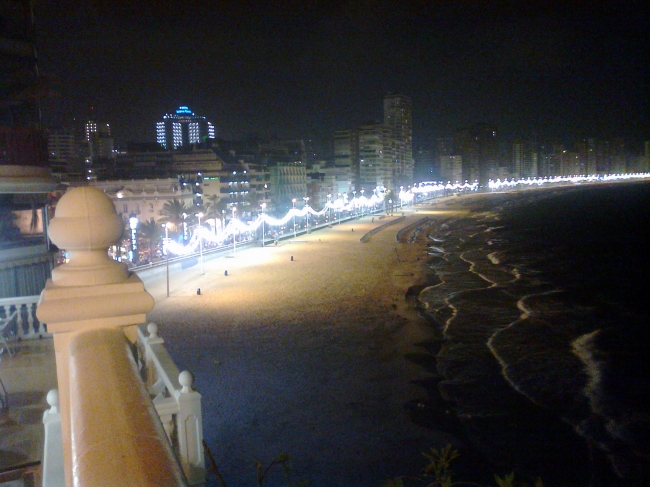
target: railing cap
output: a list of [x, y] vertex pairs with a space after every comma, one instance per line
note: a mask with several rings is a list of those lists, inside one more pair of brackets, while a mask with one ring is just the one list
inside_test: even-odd
[[182, 386], [181, 393], [188, 393], [192, 391], [191, 387], [194, 381], [194, 377], [192, 373], [184, 369], [179, 375], [178, 380], [181, 386]]
[[48, 392], [48, 393], [46, 397], [46, 402], [50, 405], [51, 409], [50, 410], [54, 413], [58, 412], [59, 400], [59, 396], [58, 389], [53, 389]]

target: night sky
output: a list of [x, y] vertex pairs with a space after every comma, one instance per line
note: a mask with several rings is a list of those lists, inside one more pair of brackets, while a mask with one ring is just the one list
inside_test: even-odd
[[476, 121], [494, 124], [505, 137], [537, 134], [542, 138], [625, 137], [634, 142], [650, 138], [649, 66], [650, 24], [642, 1], [603, 2], [371, 1], [213, 1], [171, 0], [47, 2], [36, 0], [35, 10], [41, 73], [50, 77], [60, 96], [46, 104], [45, 119], [54, 126], [87, 119], [93, 105], [95, 118], [109, 122], [118, 141], [155, 141], [155, 122], [182, 104], [215, 123], [219, 137], [234, 138], [249, 135], [314, 138], [328, 137], [333, 130], [351, 128], [360, 123], [382, 119], [382, 95], [391, 92], [409, 95], [413, 100], [414, 145], [423, 145]]

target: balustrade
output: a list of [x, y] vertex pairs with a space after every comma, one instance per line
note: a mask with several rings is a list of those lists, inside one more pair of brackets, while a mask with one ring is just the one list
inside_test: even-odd
[[[71, 487], [139, 485], [144, 487], [198, 485], [205, 482], [200, 395], [192, 390], [192, 375], [188, 372], [180, 373], [157, 335], [155, 325], [150, 327], [148, 336], [141, 335], [138, 345], [138, 325], [146, 322], [146, 313], [153, 308], [153, 299], [137, 276], [107, 257], [107, 248], [120, 237], [124, 227], [110, 199], [98, 189], [84, 187], [74, 189], [62, 197], [57, 206], [57, 213], [50, 225], [50, 237], [55, 244], [69, 252], [70, 262], [54, 269], [40, 297], [37, 311], [39, 320], [46, 322], [54, 338], [59, 396], [58, 417], [54, 411], [46, 416], [46, 449], [60, 443], [65, 485]], [[140, 346], [147, 379], [143, 382], [133, 345]], [[60, 416], [60, 442], [54, 440], [58, 430], [55, 426]], [[57, 459], [46, 453], [45, 458], [50, 464]], [[45, 487], [60, 486], [53, 481]]]
[[15, 323], [11, 325], [15, 337], [19, 340], [37, 339], [52, 336], [46, 329], [46, 325], [38, 320], [36, 316], [36, 309], [40, 296], [37, 295], [33, 296], [26, 296], [6, 298], [0, 299], [0, 317], [8, 317], [14, 310], [18, 310]]
[[141, 373], [166, 433], [178, 456], [185, 474], [190, 485], [199, 485], [205, 483], [205, 463], [202, 443], [203, 439], [201, 404], [201, 395], [192, 389], [193, 377], [189, 371], [179, 372], [173, 360], [164, 346], [164, 341], [157, 333], [158, 327], [154, 322], [147, 325], [148, 336], [146, 336], [142, 326], [138, 327], [138, 347]]

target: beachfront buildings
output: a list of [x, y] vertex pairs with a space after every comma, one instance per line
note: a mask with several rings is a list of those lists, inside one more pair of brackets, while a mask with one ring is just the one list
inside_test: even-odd
[[412, 102], [411, 98], [404, 95], [396, 94], [390, 94], [385, 96], [383, 101], [384, 125], [388, 130], [388, 145], [390, 149], [392, 160], [390, 168], [392, 172], [392, 179], [395, 187], [407, 185], [413, 183], [413, 177], [414, 163], [412, 151]]
[[391, 94], [385, 96], [383, 102], [383, 122], [367, 123], [352, 129], [338, 130], [333, 133], [334, 145], [334, 166], [340, 168], [349, 168], [353, 183], [354, 190], [359, 191], [363, 189], [372, 190], [378, 187], [393, 189], [412, 184], [414, 165], [412, 149], [412, 102], [408, 96]]
[[157, 143], [165, 149], [169, 150], [188, 149], [192, 146], [203, 143], [208, 139], [214, 140], [216, 136], [215, 126], [204, 117], [195, 115], [187, 106], [181, 106], [173, 113], [165, 114], [162, 120], [156, 123]]

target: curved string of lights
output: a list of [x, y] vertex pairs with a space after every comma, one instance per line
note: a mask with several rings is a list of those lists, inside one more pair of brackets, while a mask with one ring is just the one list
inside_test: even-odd
[[[310, 214], [317, 217], [323, 215], [330, 209], [340, 213], [346, 211], [353, 212], [372, 207], [385, 201], [384, 193], [374, 194], [369, 198], [363, 196], [349, 200], [345, 194], [334, 201], [329, 200], [323, 208], [318, 211], [306, 204], [301, 209], [291, 208], [283, 218], [275, 218], [268, 214], [263, 212], [254, 220], [246, 223], [233, 216], [225, 228], [212, 231], [202, 226], [195, 229], [188, 243], [183, 244], [166, 239], [165, 250], [176, 255], [185, 255], [198, 252], [201, 237], [205, 241], [222, 244], [230, 237], [241, 233], [254, 232], [264, 224], [271, 226], [283, 226], [295, 217], [304, 217]], [[505, 190], [520, 187], [527, 187], [554, 184], [573, 184], [595, 182], [608, 182], [624, 180], [650, 178], [650, 173], [632, 173], [628, 174], [581, 176], [561, 176], [496, 180], [490, 180], [487, 185], [490, 190]], [[422, 182], [406, 189], [401, 188], [398, 194], [399, 204], [410, 203], [417, 194], [441, 193], [447, 191], [477, 191], [479, 186], [477, 182], [471, 184], [467, 182], [462, 183]]]

